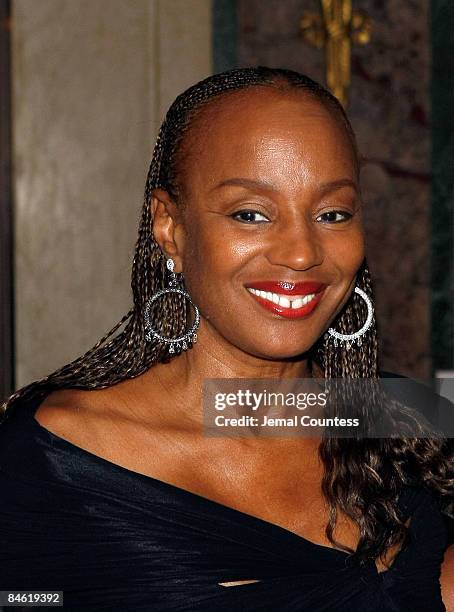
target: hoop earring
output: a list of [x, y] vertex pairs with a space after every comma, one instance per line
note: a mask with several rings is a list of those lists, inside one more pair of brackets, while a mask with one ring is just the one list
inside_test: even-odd
[[329, 328], [325, 336], [328, 340], [332, 337], [334, 337], [334, 346], [338, 347], [338, 342], [342, 343], [346, 342], [346, 348], [349, 350], [356, 340], [357, 347], [362, 345], [361, 335], [362, 337], [372, 325], [373, 317], [373, 311], [374, 313], [372, 302], [368, 295], [363, 290], [356, 286], [354, 291], [364, 299], [366, 303], [368, 312], [366, 320], [363, 326], [356, 332], [352, 334], [345, 334], [338, 332], [332, 328]]
[[[196, 331], [200, 322], [200, 314], [199, 310], [192, 300], [188, 292], [177, 287], [177, 278], [174, 272], [174, 261], [170, 257], [166, 262], [166, 266], [170, 273], [169, 287], [158, 291], [149, 299], [146, 305], [144, 315], [145, 328], [147, 332], [145, 337], [147, 341], [151, 341], [153, 338], [169, 346], [169, 353], [174, 353], [181, 350], [187, 350], [190, 344], [192, 345], [197, 342], [197, 336]], [[150, 320], [150, 310], [152, 305], [161, 297], [170, 293], [175, 293], [184, 296], [191, 304], [195, 311], [195, 320], [191, 328], [183, 335], [177, 338], [168, 338], [163, 336], [153, 329]]]

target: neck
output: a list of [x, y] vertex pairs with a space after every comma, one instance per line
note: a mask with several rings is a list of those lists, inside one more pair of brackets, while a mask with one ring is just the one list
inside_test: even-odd
[[[202, 395], [204, 380], [210, 378], [245, 378], [258, 379], [263, 378], [284, 379], [322, 377], [321, 370], [311, 362], [306, 353], [297, 358], [278, 360], [271, 360], [248, 354], [229, 343], [217, 334], [214, 334], [211, 327], [207, 325], [200, 325], [197, 343], [190, 349], [182, 353], [167, 364], [158, 364], [150, 369], [145, 377], [154, 386], [156, 376], [168, 398], [169, 405], [175, 408], [175, 416], [200, 425], [202, 420]], [[187, 406], [194, 406], [193, 410], [188, 411]]]

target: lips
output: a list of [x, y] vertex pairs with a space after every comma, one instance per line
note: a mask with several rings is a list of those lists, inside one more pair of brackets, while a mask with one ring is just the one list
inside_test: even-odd
[[284, 281], [256, 281], [258, 282], [248, 283], [246, 287], [251, 296], [263, 307], [268, 310], [283, 317], [293, 319], [305, 317], [311, 313], [316, 307], [322, 298], [326, 284], [309, 281], [305, 282], [296, 283]]

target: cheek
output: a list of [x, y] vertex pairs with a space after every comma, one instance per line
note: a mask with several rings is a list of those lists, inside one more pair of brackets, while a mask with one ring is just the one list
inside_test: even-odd
[[360, 266], [365, 256], [365, 247], [364, 232], [360, 226], [351, 231], [337, 234], [329, 238], [323, 247], [333, 265], [345, 274], [354, 275], [357, 270]]
[[353, 236], [348, 247], [344, 247], [344, 254], [345, 260], [349, 265], [351, 270], [356, 270], [361, 264], [365, 256], [365, 246], [364, 235], [362, 231], [360, 231]]
[[249, 259], [254, 257], [260, 247], [256, 241], [251, 241], [250, 237], [239, 238], [232, 235], [226, 228], [223, 232], [215, 231], [210, 226], [204, 227], [199, 226], [192, 231], [186, 233], [185, 248], [183, 259], [183, 267], [186, 286], [194, 297], [205, 295], [207, 291], [212, 291], [215, 287], [217, 294], [227, 293], [233, 289], [235, 276]]

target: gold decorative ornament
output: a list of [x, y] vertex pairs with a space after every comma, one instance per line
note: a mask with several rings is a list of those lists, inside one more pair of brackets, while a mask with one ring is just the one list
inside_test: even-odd
[[305, 11], [300, 23], [301, 31], [306, 42], [315, 47], [325, 49], [326, 63], [326, 80], [328, 88], [340, 101], [346, 108], [348, 101], [348, 92], [350, 84], [351, 60], [351, 48], [353, 44], [364, 45], [370, 41], [371, 31], [371, 19], [361, 11], [352, 11], [352, 0], [320, 0], [321, 12]]

